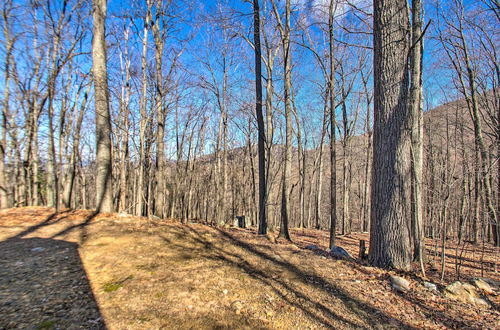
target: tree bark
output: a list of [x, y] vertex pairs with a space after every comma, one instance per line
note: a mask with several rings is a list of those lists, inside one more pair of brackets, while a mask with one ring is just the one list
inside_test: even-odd
[[163, 36], [161, 35], [160, 22], [162, 15], [161, 2], [158, 2], [156, 10], [157, 12], [155, 21], [153, 23], [153, 32], [155, 47], [155, 59], [156, 73], [155, 77], [156, 81], [155, 100], [155, 104], [157, 115], [157, 127], [156, 142], [157, 146], [156, 151], [156, 170], [155, 174], [156, 180], [155, 209], [155, 214], [162, 219], [165, 215], [165, 191], [166, 187], [165, 176], [164, 138], [166, 114], [166, 110], [164, 106], [164, 100], [163, 71], [163, 63], [162, 59], [163, 55], [164, 43]]
[[75, 177], [76, 177], [78, 158], [79, 158], [79, 154], [80, 134], [84, 115], [90, 90], [90, 83], [87, 90], [84, 94], [83, 100], [81, 104], [76, 124], [74, 136], [73, 147], [71, 157], [70, 171], [65, 187], [63, 191], [63, 203], [66, 208], [70, 208], [73, 194]]
[[258, 160], [259, 194], [259, 212], [258, 233], [264, 236], [267, 232], [266, 206], [267, 198], [266, 171], [265, 144], [266, 140], [262, 106], [262, 74], [261, 55], [260, 26], [260, 15], [259, 0], [253, 0], [254, 30], [255, 69], [256, 106], [256, 111], [258, 131]]
[[281, 208], [281, 219], [279, 236], [288, 240], [291, 240], [288, 228], [289, 224], [290, 210], [290, 186], [291, 174], [292, 152], [292, 144], [291, 91], [291, 59], [290, 38], [291, 4], [291, 0], [286, 0], [285, 9], [285, 24], [282, 37], [284, 56], [284, 92], [285, 114], [285, 155], [283, 171], [282, 199]]
[[407, 105], [408, 85], [408, 62], [409, 42], [408, 38], [409, 21], [406, 0], [386, 0], [374, 2], [374, 140], [373, 169], [370, 246], [369, 257], [371, 263], [375, 266], [408, 270], [410, 266], [410, 247], [409, 230], [407, 220], [410, 216], [410, 161], [409, 157], [410, 135], [407, 128], [409, 113]]
[[135, 204], [135, 215], [140, 216], [144, 216], [144, 200], [145, 178], [146, 149], [145, 142], [146, 126], [148, 121], [146, 108], [147, 104], [147, 55], [148, 43], [149, 27], [151, 19], [151, 0], [147, 0], [147, 11], [144, 23], [142, 42], [141, 69], [142, 74], [141, 83], [142, 81], [140, 103], [140, 117], [139, 140], [139, 153], [138, 176], [138, 180]]
[[10, 206], [8, 198], [8, 191], [6, 175], [6, 165], [5, 161], [7, 149], [7, 140], [8, 122], [10, 115], [9, 107], [10, 93], [10, 70], [11, 56], [14, 44], [12, 39], [10, 36], [10, 29], [8, 20], [12, 6], [12, 1], [7, 1], [2, 12], [3, 20], [3, 30], [5, 41], [5, 55], [4, 74], [5, 78], [4, 85], [4, 92], [2, 112], [2, 116], [1, 129], [2, 129], [0, 145], [0, 208], [6, 208]]
[[423, 225], [422, 198], [421, 194], [422, 188], [423, 148], [423, 135], [422, 112], [421, 106], [422, 102], [422, 61], [423, 49], [421, 7], [421, 0], [412, 0], [412, 46], [410, 60], [410, 79], [409, 104], [411, 135], [411, 157], [412, 173], [411, 177], [412, 207], [412, 214], [411, 218], [413, 241], [413, 260], [418, 261], [425, 258]]
[[105, 32], [105, 23], [107, 8], [107, 0], [93, 0], [93, 7], [92, 11], [93, 17], [93, 31], [92, 52], [93, 64], [92, 68], [94, 80], [94, 97], [96, 121], [96, 166], [97, 170], [96, 183], [96, 210], [99, 212], [113, 212], [112, 172], [112, 162], [111, 151], [112, 147], [111, 136], [111, 123], [109, 107], [109, 98], [106, 49]]
[[128, 42], [129, 40], [130, 28], [126, 26], [124, 33], [124, 46], [125, 48], [123, 56], [121, 59], [122, 81], [122, 87], [120, 104], [121, 124], [121, 131], [122, 135], [121, 139], [120, 162], [119, 192], [120, 190], [119, 199], [119, 203], [118, 210], [121, 212], [127, 210], [127, 200], [128, 178], [127, 176], [129, 152], [129, 114], [130, 110], [129, 108], [131, 84], [129, 48]]
[[335, 68], [334, 45], [334, 10], [335, 2], [334, 0], [330, 0], [329, 9], [329, 71], [329, 90], [330, 112], [330, 190], [330, 229], [329, 248], [333, 249], [337, 243], [335, 239], [337, 223], [337, 195], [336, 188], [337, 184], [336, 161], [336, 125], [335, 98]]

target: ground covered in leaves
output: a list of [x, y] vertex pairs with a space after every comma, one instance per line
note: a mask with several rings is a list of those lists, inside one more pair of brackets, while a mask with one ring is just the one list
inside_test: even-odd
[[[256, 236], [253, 229], [221, 229], [198, 224], [183, 224], [108, 214], [93, 215], [91, 211], [64, 211], [57, 214], [46, 208], [21, 208], [0, 211], [0, 329], [7, 328], [164, 329], [227, 329], [242, 328], [255, 329], [382, 328], [456, 328], [479, 329], [500, 327], [497, 296], [490, 296], [491, 308], [483, 309], [448, 300], [440, 294], [427, 291], [415, 273], [399, 274], [411, 281], [411, 290], [401, 294], [392, 290], [388, 278], [396, 273], [370, 267], [359, 261], [336, 260], [319, 251], [305, 249], [311, 243], [325, 248], [327, 236], [325, 232], [310, 230], [292, 230], [294, 244]], [[462, 276], [475, 276], [480, 270], [483, 276], [498, 280], [499, 276], [491, 265], [478, 268], [469, 255], [463, 258]], [[359, 236], [339, 237], [339, 244], [356, 256]], [[428, 266], [429, 276], [440, 287], [455, 280], [451, 260], [445, 282], [438, 282], [432, 266]], [[482, 248], [482, 259], [495, 260], [493, 251]]]

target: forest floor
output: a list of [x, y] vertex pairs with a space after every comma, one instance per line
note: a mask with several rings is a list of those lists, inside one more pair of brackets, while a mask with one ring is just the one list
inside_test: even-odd
[[[471, 329], [500, 328], [499, 296], [488, 296], [492, 307], [483, 309], [449, 300], [424, 288], [417, 272], [398, 273], [410, 281], [411, 289], [403, 294], [392, 290], [389, 281], [389, 276], [397, 273], [371, 267], [358, 260], [350, 261], [331, 258], [320, 250], [312, 251], [305, 247], [312, 243], [326, 249], [328, 233], [315, 230], [291, 230], [294, 243], [278, 242], [255, 235], [254, 229], [216, 228], [197, 223], [183, 224], [172, 221], [156, 221], [113, 214], [94, 215], [89, 211], [64, 211], [57, 214], [49, 208], [20, 208], [0, 211], [0, 329], [20, 328], [151, 329], [237, 329], [402, 328], [464, 328]], [[500, 280], [500, 274], [494, 272], [495, 254], [491, 246], [479, 247], [468, 244], [462, 258], [462, 274], [467, 278], [481, 275], [480, 258], [483, 258], [483, 277]], [[456, 250], [451, 247], [446, 252], [448, 262], [445, 282], [441, 283], [435, 266], [428, 265], [428, 277], [441, 288], [456, 279], [454, 257]], [[359, 238], [366, 238], [366, 233], [338, 238], [338, 244], [357, 257]]]

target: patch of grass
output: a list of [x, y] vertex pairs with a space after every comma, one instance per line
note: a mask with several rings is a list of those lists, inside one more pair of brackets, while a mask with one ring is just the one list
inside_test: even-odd
[[105, 284], [104, 284], [103, 288], [104, 292], [112, 292], [117, 290], [123, 286], [123, 284], [121, 283], [113, 282], [109, 282]]
[[39, 324], [37, 328], [40, 330], [45, 329], [53, 329], [56, 323], [55, 321], [47, 320], [45, 320]]
[[119, 281], [115, 281], [109, 282], [104, 284], [103, 289], [104, 292], [112, 292], [116, 291], [123, 286], [124, 283], [128, 280], [132, 279], [133, 277], [134, 276], [130, 275], [125, 278]]

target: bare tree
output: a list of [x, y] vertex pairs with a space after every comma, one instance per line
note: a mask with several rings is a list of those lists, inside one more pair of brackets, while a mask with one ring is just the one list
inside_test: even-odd
[[337, 181], [336, 164], [337, 160], [336, 153], [336, 128], [335, 97], [335, 67], [334, 48], [334, 30], [333, 23], [334, 25], [335, 2], [334, 0], [330, 0], [329, 7], [329, 85], [330, 121], [330, 234], [329, 245], [330, 249], [334, 248], [336, 244], [335, 238], [337, 223], [337, 194], [336, 189]]
[[164, 16], [165, 15], [162, 3], [158, 1], [155, 6], [156, 13], [155, 18], [152, 22], [152, 26], [155, 49], [155, 65], [156, 69], [155, 80], [155, 105], [157, 118], [156, 143], [156, 171], [155, 214], [161, 218], [165, 215], [165, 171], [164, 143], [166, 111], [164, 96], [166, 94], [163, 77], [163, 57], [165, 37]]
[[[410, 62], [410, 80], [409, 103], [411, 135], [411, 160], [412, 172], [411, 176], [412, 210], [411, 224], [413, 243], [413, 260], [419, 261], [423, 264], [425, 250], [424, 243], [422, 201], [422, 188], [423, 150], [422, 94], [422, 68], [423, 46], [422, 23], [421, 13], [422, 9], [420, 0], [412, 0], [412, 30]], [[422, 270], [426, 273], [422, 265]]]
[[9, 105], [10, 95], [11, 67], [12, 53], [15, 41], [11, 35], [11, 29], [9, 19], [11, 18], [12, 8], [12, 0], [8, 0], [4, 2], [2, 10], [3, 26], [3, 32], [5, 40], [5, 62], [3, 70], [4, 70], [4, 89], [1, 128], [2, 132], [0, 144], [0, 208], [6, 208], [10, 206], [8, 195], [8, 191], [6, 173], [6, 161], [7, 145], [8, 123], [10, 115]]
[[109, 107], [109, 97], [107, 67], [107, 49], [105, 37], [105, 24], [107, 8], [107, 0], [93, 0], [92, 4], [93, 16], [93, 33], [92, 52], [93, 64], [92, 68], [94, 83], [94, 98], [96, 121], [96, 165], [97, 169], [96, 184], [96, 210], [104, 212], [113, 212], [112, 176], [112, 162], [111, 151], [112, 147], [111, 136], [111, 123]]
[[254, 30], [254, 42], [255, 64], [255, 77], [256, 99], [256, 113], [258, 128], [258, 150], [259, 194], [259, 218], [258, 233], [264, 236], [267, 232], [266, 205], [267, 196], [265, 154], [265, 142], [266, 142], [264, 122], [262, 108], [262, 69], [260, 31], [260, 13], [259, 0], [253, 0]]
[[285, 5], [285, 21], [283, 24], [276, 2], [272, 0], [273, 10], [278, 23], [278, 27], [281, 35], [284, 61], [284, 92], [285, 114], [285, 150], [282, 182], [281, 205], [281, 217], [279, 238], [280, 237], [290, 240], [289, 230], [288, 229], [290, 213], [290, 183], [292, 159], [292, 145], [291, 90], [291, 54], [290, 39], [291, 17], [291, 0], [286, 0]]
[[[472, 121], [474, 134], [474, 140], [479, 152], [480, 158], [481, 184], [484, 190], [484, 200], [488, 213], [488, 217], [494, 232], [494, 240], [496, 245], [500, 245], [498, 220], [493, 198], [493, 191], [491, 183], [490, 158], [484, 136], [481, 110], [479, 105], [480, 94], [478, 82], [479, 73], [475, 64], [470, 54], [471, 51], [468, 38], [466, 34], [466, 27], [471, 25], [469, 25], [465, 16], [463, 4], [460, 0], [456, 0], [453, 4], [452, 15], [449, 17], [441, 16], [447, 27], [447, 31], [439, 30], [439, 39], [448, 58], [455, 72], [457, 78], [459, 90], [464, 98]], [[454, 18], [454, 22], [450, 19]]]
[[144, 193], [145, 187], [146, 142], [145, 140], [146, 130], [146, 126], [148, 121], [147, 108], [147, 62], [149, 27], [150, 28], [152, 0], [146, 0], [147, 5], [146, 14], [144, 18], [144, 23], [142, 41], [141, 66], [141, 84], [140, 107], [139, 150], [138, 178], [136, 198], [135, 199], [135, 214], [139, 216], [144, 215], [144, 201], [145, 197]]

